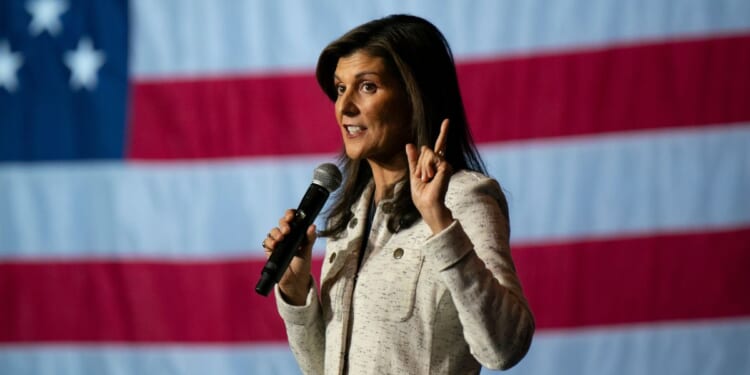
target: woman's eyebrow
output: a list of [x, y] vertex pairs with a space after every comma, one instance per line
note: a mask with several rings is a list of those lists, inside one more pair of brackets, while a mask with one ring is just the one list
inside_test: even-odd
[[[357, 73], [355, 76], [355, 78], [360, 78], [363, 76], [369, 75], [373, 75], [380, 76], [380, 73], [375, 71], [365, 71], [363, 72]], [[341, 79], [338, 75], [334, 74], [334, 79], [337, 80], [341, 81]]]

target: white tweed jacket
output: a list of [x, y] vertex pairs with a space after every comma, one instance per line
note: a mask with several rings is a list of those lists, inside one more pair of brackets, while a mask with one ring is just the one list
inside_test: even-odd
[[534, 330], [534, 320], [521, 288], [510, 253], [508, 221], [499, 208], [500, 187], [497, 182], [479, 173], [460, 171], [451, 177], [445, 203], [456, 220], [443, 231], [433, 236], [429, 228], [421, 219], [409, 228], [391, 234], [386, 228], [390, 201], [381, 201], [374, 216], [364, 259], [358, 273], [357, 266], [373, 184], [368, 187], [354, 209], [354, 215], [345, 234], [339, 238], [328, 240], [321, 276], [320, 297], [315, 286], [311, 288], [305, 306], [290, 306], [276, 290], [278, 310], [285, 323], [290, 346], [303, 372], [309, 374], [478, 374], [482, 365], [494, 369], [506, 369], [517, 363], [528, 351]]

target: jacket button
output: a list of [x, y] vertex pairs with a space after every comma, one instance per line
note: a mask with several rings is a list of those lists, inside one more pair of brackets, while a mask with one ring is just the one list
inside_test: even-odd
[[356, 218], [352, 218], [349, 225], [350, 228], [355, 228], [357, 226], [358, 222], [357, 218], [355, 217]]
[[398, 259], [402, 258], [403, 254], [404, 254], [404, 250], [401, 248], [396, 248], [393, 253], [393, 257], [396, 259]]
[[336, 256], [336, 253], [334, 252], [332, 252], [329, 257], [329, 263], [331, 263], [335, 260]]

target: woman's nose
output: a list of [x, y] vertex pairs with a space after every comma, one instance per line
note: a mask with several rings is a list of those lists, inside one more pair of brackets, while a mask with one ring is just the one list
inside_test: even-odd
[[358, 114], [358, 108], [350, 93], [348, 92], [343, 93], [338, 99], [337, 104], [337, 109], [341, 115], [352, 116]]

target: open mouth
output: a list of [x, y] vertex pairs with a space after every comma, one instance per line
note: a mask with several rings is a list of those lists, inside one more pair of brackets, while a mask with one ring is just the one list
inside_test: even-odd
[[357, 135], [366, 130], [366, 128], [362, 126], [352, 125], [345, 125], [344, 127], [348, 134], [351, 135]]

